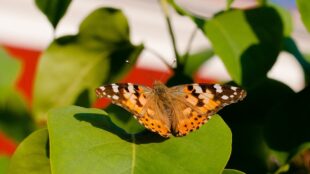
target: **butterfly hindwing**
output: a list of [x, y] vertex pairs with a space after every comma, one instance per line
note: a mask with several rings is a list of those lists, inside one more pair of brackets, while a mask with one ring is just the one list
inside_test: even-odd
[[173, 134], [177, 136], [184, 136], [188, 134], [188, 133], [200, 128], [204, 123], [206, 123], [208, 119], [207, 114], [201, 114], [201, 112], [194, 106], [190, 104], [185, 100], [181, 100], [181, 98], [174, 100], [174, 107], [173, 105], [175, 112], [175, 122], [173, 125]]

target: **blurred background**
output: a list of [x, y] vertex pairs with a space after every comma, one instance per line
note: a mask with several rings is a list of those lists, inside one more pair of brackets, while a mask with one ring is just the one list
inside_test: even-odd
[[[131, 31], [132, 42], [136, 44], [143, 42], [147, 49], [158, 52], [173, 65], [173, 51], [168, 32], [161, 10], [156, 0], [147, 0], [149, 1], [137, 0], [126, 1], [118, 0], [74, 0], [70, 6], [66, 15], [59, 24], [55, 33], [53, 33], [53, 29], [48, 21], [45, 17], [36, 7], [33, 0], [0, 0], [0, 44], [10, 50], [11, 54], [24, 62], [24, 73], [20, 83], [21, 87], [29, 90], [32, 82], [30, 77], [33, 73], [39, 53], [46, 48], [53, 38], [54, 34], [58, 37], [64, 35], [77, 33], [79, 23], [92, 11], [101, 6], [110, 6], [122, 9], [128, 18]], [[302, 71], [297, 62], [288, 54], [282, 53], [276, 64], [271, 70], [267, 76], [277, 79], [287, 84], [296, 91], [302, 90], [304, 84]], [[292, 15], [294, 24], [294, 29], [293, 36], [302, 52], [310, 52], [310, 36], [306, 31], [300, 19], [299, 13], [296, 9], [295, 1], [291, 0], [274, 0], [271, 2], [281, 5], [290, 11]], [[226, 0], [211, 1], [197, 0], [190, 1], [182, 0], [176, 1], [185, 8], [202, 16], [210, 17], [219, 11], [225, 8]], [[188, 18], [177, 15], [172, 15], [173, 23], [176, 34], [179, 51], [184, 52], [188, 40], [195, 26]], [[199, 72], [199, 76], [203, 78], [214, 79], [227, 82], [230, 78], [221, 61], [216, 57], [206, 62]], [[137, 68], [145, 68], [157, 71], [167, 70], [167, 67], [153, 54], [146, 50], [140, 57], [137, 63]], [[211, 45], [199, 31], [194, 40], [192, 52], [197, 52]], [[236, 0], [232, 6], [238, 8], [250, 8], [256, 5], [256, 1], [252, 0]], [[30, 97], [27, 91], [26, 96]]]
[[[146, 70], [156, 73], [169, 70], [157, 56], [152, 53], [154, 51], [159, 53], [172, 65], [174, 58], [173, 50], [163, 14], [157, 0], [132, 0], [128, 1], [120, 0], [74, 0], [70, 6], [68, 11], [58, 26], [55, 32], [46, 18], [36, 7], [33, 0], [0, 0], [0, 43], [11, 56], [22, 62], [22, 72], [16, 85], [18, 89], [22, 92], [25, 98], [31, 103], [33, 79], [40, 54], [49, 44], [54, 38], [65, 35], [76, 34], [80, 23], [90, 12], [99, 7], [104, 6], [110, 6], [122, 9], [129, 21], [132, 42], [135, 44], [144, 43], [146, 48], [139, 58], [136, 65], [137, 73]], [[302, 69], [295, 59], [286, 53], [281, 53], [275, 65], [268, 74], [269, 77], [276, 79], [285, 83], [295, 91], [300, 91], [305, 85]], [[291, 12], [294, 24], [294, 31], [292, 35], [301, 51], [304, 53], [310, 53], [310, 37], [303, 25], [296, 7], [295, 1], [291, 0], [273, 0], [272, 2], [282, 6]], [[209, 1], [203, 0], [177, 0], [178, 4], [188, 10], [205, 17], [210, 17], [219, 11], [225, 9], [226, 0]], [[213, 57], [205, 63], [198, 72], [199, 79], [208, 79], [212, 81], [228, 81], [230, 78], [221, 61], [218, 57]], [[181, 53], [185, 51], [190, 35], [195, 28], [194, 24], [186, 17], [179, 16], [174, 13], [172, 17], [173, 26], [176, 34], [178, 48]], [[209, 42], [202, 33], [198, 32], [194, 40], [191, 50], [192, 54], [206, 49], [211, 46]], [[16, 147], [15, 143], [7, 139], [0, 131], [0, 153], [12, 153]], [[256, 1], [252, 0], [235, 0], [232, 6], [238, 8], [250, 8], [256, 5]]]

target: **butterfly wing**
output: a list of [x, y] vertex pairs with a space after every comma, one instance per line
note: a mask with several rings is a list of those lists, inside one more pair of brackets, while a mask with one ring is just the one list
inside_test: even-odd
[[162, 116], [163, 114], [159, 111], [152, 89], [148, 87], [140, 85], [136, 85], [129, 83], [118, 83], [114, 84], [102, 86], [96, 89], [96, 93], [99, 98], [106, 97], [111, 99], [113, 104], [120, 106], [133, 114], [134, 116], [139, 122], [141, 124], [148, 129], [159, 134], [164, 137], [169, 137], [170, 135], [169, 121]]
[[187, 134], [192, 131], [197, 129], [211, 118], [211, 116], [217, 112], [225, 106], [243, 99], [246, 95], [246, 91], [238, 87], [228, 85], [210, 84], [189, 84], [187, 85], [182, 85], [176, 86], [169, 88], [170, 97], [172, 97], [174, 102], [174, 109], [176, 112], [176, 121], [173, 121], [178, 124], [173, 124], [173, 130], [177, 136], [182, 136]]

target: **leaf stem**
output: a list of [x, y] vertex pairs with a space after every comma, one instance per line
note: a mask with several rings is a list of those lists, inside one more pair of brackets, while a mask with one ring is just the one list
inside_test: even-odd
[[186, 48], [187, 48], [185, 53], [183, 57], [183, 65], [185, 66], [187, 62], [189, 56], [193, 41], [197, 33], [198, 29], [199, 28], [195, 28], [191, 34], [191, 35], [189, 39], [188, 44]]
[[170, 17], [168, 6], [168, 4], [167, 0], [160, 0], [162, 9], [164, 13], [167, 25], [168, 25], [168, 30], [172, 41], [173, 47], [174, 52], [177, 63], [177, 68], [180, 64], [180, 56], [178, 52], [176, 42], [175, 35], [174, 35], [171, 22]]
[[172, 68], [172, 67], [161, 54], [154, 50], [150, 48], [146, 47], [145, 46], [146, 51], [147, 51], [159, 58], [164, 64], [170, 68]]

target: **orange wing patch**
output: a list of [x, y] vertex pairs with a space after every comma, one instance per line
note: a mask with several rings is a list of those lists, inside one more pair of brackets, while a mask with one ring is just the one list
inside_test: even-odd
[[148, 113], [145, 113], [144, 115], [138, 118], [137, 118], [140, 124], [144, 125], [144, 127], [152, 131], [153, 132], [160, 134], [162, 136], [167, 138], [168, 137], [171, 135], [170, 129], [161, 121], [159, 120], [157, 120], [151, 117], [150, 116]]

